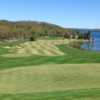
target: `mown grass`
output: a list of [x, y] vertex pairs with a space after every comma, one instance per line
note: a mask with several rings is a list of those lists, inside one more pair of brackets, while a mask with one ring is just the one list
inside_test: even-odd
[[18, 68], [8, 69], [0, 71], [0, 100], [100, 100], [100, 72], [99, 74], [100, 70], [99, 64], [81, 64], [83, 65], [75, 64], [76, 65], [70, 64], [59, 65], [59, 64], [56, 65], [52, 65], [33, 66], [32, 68], [32, 66], [25, 68], [24, 67]]
[[0, 96], [0, 100], [100, 100], [100, 89], [81, 89], [79, 90], [74, 90], [64, 91], [60, 92], [62, 91], [54, 92], [49, 92], [35, 93], [28, 93], [14, 94], [1, 94]]
[[52, 64], [48, 65], [47, 63], [47, 65], [29, 66], [25, 68], [24, 66], [19, 68], [8, 69], [2, 70], [0, 72], [0, 94], [5, 93], [25, 93], [38, 92], [61, 91], [65, 91], [71, 89], [81, 89], [100, 88], [100, 69], [99, 64], [73, 64]]
[[[40, 56], [34, 55], [27, 57], [4, 57], [0, 56], [0, 93], [0, 100], [100, 100], [100, 80], [99, 82], [100, 76], [100, 71], [99, 64], [97, 64], [98, 63], [100, 63], [100, 53], [98, 52], [92, 52], [81, 50], [71, 47], [67, 45], [59, 45], [58, 48], [66, 54], [62, 56]], [[9, 49], [6, 49], [2, 47], [7, 45], [9, 44], [4, 44], [0, 46], [0, 55], [4, 54], [9, 52]], [[11, 46], [19, 44], [19, 43], [14, 44], [14, 43], [8, 45]], [[25, 72], [25, 67], [29, 68], [30, 65], [32, 69], [26, 69], [26, 71]], [[14, 67], [19, 67], [19, 69], [20, 70], [15, 70], [18, 69]], [[87, 66], [83, 64], [88, 63]], [[96, 64], [88, 64], [90, 63], [96, 63]], [[20, 68], [22, 68], [23, 65], [23, 70], [21, 69]], [[8, 69], [10, 68], [14, 68], [14, 69]], [[5, 69], [3, 70], [1, 70], [1, 69]], [[59, 65], [54, 65], [57, 64]], [[66, 65], [61, 65], [64, 64]]]
[[[90, 51], [80, 50], [76, 48], [71, 47], [66, 45], [61, 45], [57, 47], [61, 48], [59, 49], [65, 53], [65, 55], [61, 56], [40, 56], [34, 55], [27, 57], [3, 57], [1, 55], [0, 60], [0, 69], [9, 68], [15, 67], [26, 66], [33, 65], [48, 64], [69, 64], [82, 63], [80, 64], [87, 63], [100, 63], [100, 53], [98, 52], [94, 52]], [[1, 47], [0, 50], [0, 54], [3, 54], [9, 51], [9, 48], [8, 50], [4, 48]]]

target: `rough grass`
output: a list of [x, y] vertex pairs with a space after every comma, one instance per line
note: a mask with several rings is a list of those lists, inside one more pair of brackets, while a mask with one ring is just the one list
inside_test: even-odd
[[11, 47], [9, 46], [4, 46], [4, 48], [6, 48], [10, 49], [9, 53], [8, 54], [4, 54], [3, 56], [8, 57], [16, 57], [29, 56], [33, 55], [48, 56], [59, 56], [64, 55], [64, 53], [60, 51], [58, 47], [56, 45], [66, 44], [66, 46], [69, 42], [67, 39], [65, 40], [40, 40], [32, 42], [27, 42], [17, 45]]

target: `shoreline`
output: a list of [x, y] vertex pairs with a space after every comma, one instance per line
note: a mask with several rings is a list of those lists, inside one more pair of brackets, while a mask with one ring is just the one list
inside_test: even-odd
[[89, 40], [79, 39], [80, 40], [75, 40], [70, 42], [69, 45], [69, 46], [79, 49], [81, 49], [81, 45], [87, 42], [89, 42]]

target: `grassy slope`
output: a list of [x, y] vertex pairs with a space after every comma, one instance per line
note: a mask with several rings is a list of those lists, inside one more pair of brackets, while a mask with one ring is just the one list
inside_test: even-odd
[[[100, 71], [99, 64], [91, 64], [83, 65], [83, 63], [100, 63], [100, 53], [90, 52], [86, 51], [82, 51], [65, 45], [61, 45], [57, 47], [59, 47], [61, 51], [62, 51], [66, 54], [63, 56], [52, 57], [42, 56], [35, 56], [15, 58], [14, 57], [12, 58], [0, 57], [0, 69], [5, 69], [0, 71], [0, 92], [1, 90], [0, 96], [0, 100], [100, 100], [100, 80], [99, 82], [100, 76]], [[0, 54], [4, 54], [5, 53], [9, 51], [4, 48], [0, 47]], [[24, 69], [24, 71], [20, 70], [21, 66], [28, 67]], [[27, 71], [30, 69], [29, 67], [29, 65], [32, 65], [32, 69], [34, 69], [35, 70]], [[18, 93], [22, 90], [26, 91], [26, 93]], [[45, 65], [39, 66], [34, 66], [33, 65], [40, 65], [42, 64], [47, 64], [44, 66]], [[75, 67], [75, 63], [82, 63], [82, 65], [76, 64], [76, 66]], [[70, 63], [74, 65], [69, 65], [71, 67], [68, 67], [68, 64]], [[17, 72], [17, 68], [14, 67], [20, 67], [19, 70]], [[14, 93], [7, 93], [7, 91], [10, 92], [12, 91]], [[29, 73], [33, 71], [38, 73]], [[35, 92], [35, 89], [41, 92]], [[45, 92], [48, 90], [53, 92]], [[15, 69], [7, 69], [9, 68], [13, 68]], [[60, 64], [58, 65], [53, 65], [55, 64]], [[41, 88], [44, 86], [45, 86], [45, 88]], [[27, 68], [29, 69], [25, 71]], [[52, 66], [50, 65], [51, 63], [52, 65]], [[49, 84], [49, 86], [46, 85]], [[41, 90], [41, 91], [39, 90], [40, 88]], [[60, 65], [63, 64], [65, 65]], [[31, 91], [30, 93], [28, 92]], [[49, 82], [48, 80], [49, 78]]]
[[6, 69], [2, 71], [0, 71], [0, 100], [41, 100], [95, 100], [100, 100], [100, 69], [99, 64], [85, 64], [81, 65], [77, 64], [73, 65], [74, 64], [65, 64], [61, 65], [57, 64], [59, 65], [48, 65], [36, 66], [32, 67], [32, 66], [25, 68], [24, 67], [20, 68]]
[[[65, 55], [61, 56], [41, 56], [37, 55], [39, 56], [32, 55], [34, 56], [24, 57], [17, 57], [19, 58], [15, 57], [10, 58], [8, 57], [9, 58], [5, 57], [0, 57], [0, 69], [9, 68], [16, 67], [25, 66], [34, 65], [47, 64], [51, 64], [49, 63], [55, 64], [74, 63], [72, 64], [79, 63], [100, 63], [100, 53], [86, 51], [75, 49], [77, 48], [72, 48], [68, 46], [64, 45], [62, 45], [57, 47], [61, 48], [59, 49], [65, 53]], [[0, 53], [3, 54], [8, 51], [3, 48], [0, 48], [1, 53], [0, 51]]]
[[23, 67], [19, 68], [7, 69], [0, 71], [0, 93], [11, 92], [11, 93], [16, 92], [14, 93], [25, 92], [32, 92], [55, 91], [70, 89], [91, 88], [99, 88], [100, 86], [100, 69], [99, 64], [82, 64], [84, 65], [76, 64], [77, 65], [69, 64], [60, 64], [62, 65], [56, 64], [49, 64], [51, 65], [30, 66], [32, 67], [28, 66], [27, 68]]

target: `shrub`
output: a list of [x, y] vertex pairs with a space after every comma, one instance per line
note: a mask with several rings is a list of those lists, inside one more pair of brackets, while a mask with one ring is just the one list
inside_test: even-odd
[[35, 41], [35, 38], [34, 37], [30, 37], [30, 41]]

